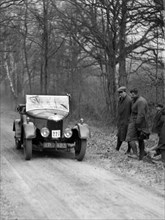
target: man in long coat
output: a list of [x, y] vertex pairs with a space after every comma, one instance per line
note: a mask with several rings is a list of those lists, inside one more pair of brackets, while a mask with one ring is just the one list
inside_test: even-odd
[[[123, 141], [125, 141], [126, 137], [127, 131], [129, 120], [131, 113], [131, 107], [132, 101], [130, 97], [126, 92], [126, 87], [122, 86], [117, 90], [119, 95], [118, 108], [117, 126], [117, 131], [118, 129], [117, 136], [117, 144], [116, 149], [118, 152], [121, 146]], [[130, 147], [129, 142], [128, 145], [128, 149], [126, 153], [129, 153], [131, 148]]]
[[[133, 102], [131, 112], [131, 116], [130, 121], [128, 127], [127, 137], [126, 138], [127, 142], [129, 142], [133, 151], [133, 155], [130, 157], [137, 158], [138, 158], [137, 151], [136, 141], [138, 142], [139, 152], [139, 160], [140, 160], [144, 157], [145, 153], [144, 149], [145, 147], [144, 139], [148, 139], [147, 135], [149, 135], [149, 130], [147, 118], [148, 110], [148, 105], [146, 99], [139, 95], [138, 90], [135, 88], [130, 91]], [[146, 136], [146, 137], [142, 135], [146, 134]]]
[[[160, 139], [160, 136], [162, 125], [163, 124], [161, 120], [162, 113], [163, 109], [163, 105], [161, 104], [157, 104], [156, 107], [156, 111], [153, 121], [152, 132], [157, 134]], [[158, 147], [157, 145], [155, 150], [156, 152], [154, 156], [157, 156], [161, 154], [159, 153], [161, 153], [159, 148]]]
[[163, 108], [162, 113], [162, 115], [160, 119], [162, 123], [162, 126], [160, 132], [158, 147], [159, 147], [161, 153], [162, 161], [165, 162], [165, 108]]
[[157, 133], [159, 138], [159, 140], [158, 145], [153, 147], [148, 150], [150, 151], [148, 152], [156, 150], [154, 151], [156, 151], [156, 155], [154, 156], [161, 154], [162, 160], [164, 163], [165, 161], [165, 107], [162, 107], [164, 106], [159, 104], [156, 106], [157, 110], [157, 111], [153, 121], [153, 125], [152, 130], [153, 133]]

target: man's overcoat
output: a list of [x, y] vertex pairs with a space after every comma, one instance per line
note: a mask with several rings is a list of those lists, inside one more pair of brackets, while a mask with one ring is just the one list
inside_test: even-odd
[[127, 94], [126, 97], [122, 98], [119, 99], [118, 106], [118, 110], [117, 127], [118, 131], [117, 135], [120, 140], [121, 141], [125, 141], [126, 136], [127, 132], [128, 125], [131, 113], [131, 109], [132, 101], [131, 99]]
[[153, 133], [157, 133], [159, 137], [160, 135], [160, 133], [162, 126], [163, 123], [161, 119], [162, 114], [162, 110], [158, 110], [160, 111], [157, 111], [155, 115], [153, 120], [152, 131]]
[[140, 96], [135, 102], [134, 104], [133, 102], [132, 109], [132, 117], [134, 121], [135, 119], [135, 124], [137, 129], [143, 129], [148, 128], [147, 113], [148, 115], [148, 105], [146, 99], [144, 99], [144, 98]]
[[165, 107], [162, 112], [162, 116], [161, 116], [160, 120], [162, 124], [160, 131], [159, 141], [158, 146], [159, 149], [165, 150]]
[[148, 109], [148, 105], [146, 99], [142, 98], [144, 97], [139, 96], [136, 100], [132, 105], [131, 116], [130, 122], [128, 128], [126, 140], [129, 141], [134, 141], [139, 139], [139, 131], [143, 130], [144, 131], [148, 133], [149, 133], [149, 129], [147, 117]]

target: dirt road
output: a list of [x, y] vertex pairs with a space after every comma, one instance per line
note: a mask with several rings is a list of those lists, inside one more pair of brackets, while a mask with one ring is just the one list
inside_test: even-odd
[[9, 119], [6, 118], [7, 114], [1, 113], [1, 189], [2, 193], [1, 200], [2, 206], [1, 219], [35, 220], [75, 219], [147, 219], [152, 220], [165, 219], [165, 214], [164, 209], [165, 205], [164, 198], [137, 185], [136, 185], [120, 176], [103, 169], [98, 166], [87, 163], [87, 159], [82, 162], [76, 162], [72, 153], [56, 153], [45, 155], [38, 153], [33, 154], [33, 159], [25, 162], [22, 150], [19, 151], [15, 149], [12, 128], [12, 117]]

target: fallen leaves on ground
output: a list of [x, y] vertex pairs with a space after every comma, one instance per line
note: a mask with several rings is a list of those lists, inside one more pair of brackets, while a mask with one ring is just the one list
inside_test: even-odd
[[[158, 161], [152, 159], [148, 156], [144, 157], [144, 159], [140, 161], [136, 159], [129, 158], [125, 153], [127, 149], [127, 143], [123, 142], [119, 152], [115, 150], [117, 140], [116, 133], [116, 128], [108, 128], [96, 126], [91, 126], [91, 136], [88, 141], [87, 154], [87, 160], [92, 163], [99, 165], [106, 169], [111, 170], [119, 173], [126, 177], [131, 177], [137, 182], [145, 186], [149, 186], [161, 193], [164, 193], [165, 188], [164, 185], [165, 181], [164, 177], [165, 177], [164, 173], [165, 167], [162, 161], [158, 160]], [[157, 135], [152, 134], [149, 140], [145, 141], [145, 146], [148, 148], [152, 147], [157, 144], [158, 140]]]

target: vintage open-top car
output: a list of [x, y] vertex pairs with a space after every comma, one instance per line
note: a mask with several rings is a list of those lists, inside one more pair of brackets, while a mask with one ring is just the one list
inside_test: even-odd
[[46, 149], [63, 150], [73, 148], [75, 153], [75, 157], [78, 161], [82, 161], [84, 157], [86, 152], [87, 140], [89, 136], [89, 130], [88, 125], [84, 123], [83, 119], [80, 119], [80, 122], [71, 127], [66, 126], [64, 122], [67, 118], [69, 114], [69, 110], [70, 96], [68, 95], [59, 96], [47, 95], [26, 95], [26, 104], [19, 104], [16, 110], [20, 113], [20, 118], [14, 120], [13, 125], [13, 130], [15, 133], [15, 138], [16, 148], [19, 149], [23, 147], [24, 151], [25, 160], [30, 160], [32, 157], [32, 151], [35, 150], [43, 151]]

